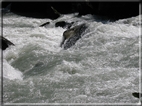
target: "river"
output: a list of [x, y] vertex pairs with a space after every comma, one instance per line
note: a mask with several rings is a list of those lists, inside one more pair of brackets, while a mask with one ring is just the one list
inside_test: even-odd
[[[140, 35], [141, 37], [140, 29], [141, 25], [140, 20], [141, 15], [129, 18], [114, 21], [101, 19], [97, 16], [93, 16], [89, 14], [79, 17], [75, 17], [76, 13], [63, 15], [56, 20], [46, 19], [40, 19], [32, 18], [16, 15], [12, 13], [8, 13], [3, 16], [3, 36], [8, 39], [15, 44], [15, 46], [11, 46], [4, 51], [3, 52], [2, 66], [3, 72], [3, 78], [2, 82], [3, 86], [3, 102], [6, 104], [23, 103], [31, 104], [29, 103], [50, 104], [120, 104], [136, 104], [140, 103], [139, 99], [132, 96], [132, 92], [140, 92], [140, 79], [141, 75], [140, 64], [140, 48], [141, 42]], [[73, 26], [80, 25], [78, 24], [86, 23], [89, 25], [84, 35], [81, 39], [77, 41], [75, 45], [70, 48], [65, 50], [59, 46], [61, 42], [63, 33], [66, 29], [61, 27], [55, 27], [55, 23], [60, 21], [74, 22]], [[45, 27], [38, 27], [45, 22], [50, 22], [50, 24]]]

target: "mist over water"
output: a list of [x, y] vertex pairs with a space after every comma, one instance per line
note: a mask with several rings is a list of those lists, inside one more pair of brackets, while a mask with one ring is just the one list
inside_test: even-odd
[[[10, 13], [3, 16], [3, 36], [8, 39], [15, 44], [15, 46], [11, 46], [4, 51], [3, 52], [3, 98], [4, 103], [139, 103], [139, 99], [133, 97], [131, 93], [139, 91], [139, 84], [140, 86], [139, 77], [140, 79], [139, 61], [140, 31], [141, 24], [140, 21], [140, 16], [124, 19], [119, 20], [114, 22], [106, 20], [98, 20], [97, 16], [87, 15], [80, 17], [75, 17], [75, 14], [64, 15], [59, 18], [55, 20], [30, 18], [17, 15]], [[75, 45], [70, 48], [66, 50], [60, 49], [60, 44], [62, 40], [62, 34], [67, 29], [59, 27], [55, 27], [55, 23], [59, 21], [76, 22], [72, 25], [75, 26], [84, 23], [88, 25], [83, 37], [77, 41]], [[45, 22], [50, 22], [49, 26], [43, 27], [38, 27]]]

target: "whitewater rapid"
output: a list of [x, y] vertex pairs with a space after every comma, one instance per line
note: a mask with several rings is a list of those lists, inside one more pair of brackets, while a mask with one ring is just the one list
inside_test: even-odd
[[[64, 15], [55, 20], [30, 18], [29, 17], [19, 16], [12, 13], [9, 13], [3, 16], [3, 36], [8, 39], [15, 44], [15, 46], [11, 46], [4, 51], [3, 52], [3, 76], [3, 99], [4, 103], [118, 103], [127, 104], [139, 103], [139, 99], [133, 97], [132, 94], [134, 92], [140, 91], [140, 77], [141, 77], [139, 60], [140, 52], [139, 53], [141, 43], [140, 36], [141, 36], [140, 29], [141, 25], [140, 20], [141, 15], [134, 17], [125, 19], [121, 19], [117, 21], [101, 20], [98, 19], [97, 16], [87, 15], [80, 17], [75, 17], [76, 14], [72, 14]], [[72, 25], [75, 26], [83, 23], [87, 23], [89, 25], [84, 35], [81, 39], [77, 41], [75, 45], [70, 48], [66, 50], [60, 48], [60, 44], [62, 40], [63, 32], [67, 29], [60, 27], [55, 27], [55, 23], [59, 21], [76, 22]], [[38, 27], [45, 22], [50, 22], [50, 24], [45, 27]]]

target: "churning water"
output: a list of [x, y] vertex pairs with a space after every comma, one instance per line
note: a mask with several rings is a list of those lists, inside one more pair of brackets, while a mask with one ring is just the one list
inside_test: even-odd
[[[90, 15], [86, 15], [81, 17], [75, 17], [75, 14], [64, 15], [59, 18], [55, 20], [30, 18], [16, 15], [11, 13], [9, 13], [3, 16], [3, 36], [15, 44], [15, 46], [11, 46], [4, 51], [3, 52], [3, 102], [6, 103], [119, 103], [139, 103], [139, 99], [132, 96], [132, 93], [140, 91], [140, 73], [139, 62], [140, 36], [140, 16], [124, 19], [119, 20], [114, 22], [105, 20], [100, 20], [95, 16]], [[59, 21], [76, 22], [72, 25], [75, 26], [86, 22], [89, 26], [85, 32], [85, 35], [81, 39], [77, 41], [75, 45], [68, 49], [64, 50], [60, 48], [60, 44], [62, 40], [62, 34], [66, 29], [59, 27], [55, 27], [55, 23]], [[38, 27], [49, 20], [50, 24], [45, 27]]]

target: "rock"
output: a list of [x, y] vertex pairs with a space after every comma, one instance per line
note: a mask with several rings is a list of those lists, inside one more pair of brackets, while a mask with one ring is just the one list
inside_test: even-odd
[[137, 98], [138, 98], [142, 97], [142, 93], [135, 92], [131, 94], [133, 95], [133, 96]]
[[64, 21], [60, 21], [56, 23], [55, 22], [55, 27], [57, 27], [68, 28], [69, 29], [72, 25], [74, 22], [69, 23]]
[[14, 45], [14, 44], [5, 38], [4, 37], [0, 37], [0, 41], [2, 45], [0, 46], [2, 50], [4, 50], [10, 46], [10, 45]]
[[79, 25], [67, 30], [63, 33], [63, 39], [60, 46], [62, 47], [63, 44], [65, 46], [62, 48], [67, 49], [74, 45], [78, 39], [79, 40], [81, 37], [82, 35], [83, 37], [83, 32], [87, 29], [87, 25], [86, 24], [83, 24]]
[[41, 25], [39, 26], [41, 27], [46, 26], [51, 23], [49, 22], [47, 22]]

